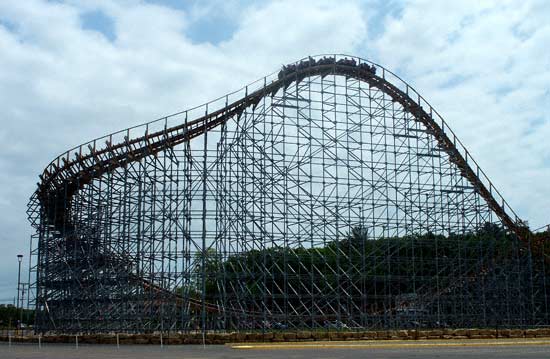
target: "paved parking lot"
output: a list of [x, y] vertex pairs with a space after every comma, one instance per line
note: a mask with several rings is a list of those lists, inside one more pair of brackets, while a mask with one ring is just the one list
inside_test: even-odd
[[164, 358], [168, 359], [219, 358], [227, 359], [236, 358], [258, 358], [269, 359], [274, 358], [297, 359], [305, 358], [309, 359], [320, 358], [407, 358], [442, 358], [446, 359], [461, 358], [492, 358], [496, 359], [519, 358], [550, 358], [550, 345], [535, 344], [531, 345], [482, 346], [470, 347], [466, 346], [454, 347], [419, 347], [357, 348], [341, 348], [243, 349], [233, 349], [228, 346], [208, 346], [204, 348], [200, 346], [164, 346], [140, 345], [127, 345], [119, 347], [107, 345], [81, 345], [77, 350], [74, 345], [58, 344], [47, 344], [40, 349], [34, 344], [18, 344], [10, 347], [5, 343], [0, 343], [0, 358], [4, 359], [21, 358], [53, 359], [64, 358], [72, 359], [111, 358], [123, 359], [137, 358]]

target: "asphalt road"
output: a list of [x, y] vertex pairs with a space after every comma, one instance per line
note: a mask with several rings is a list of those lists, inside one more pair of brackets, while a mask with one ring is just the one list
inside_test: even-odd
[[204, 348], [200, 346], [167, 346], [163, 348], [159, 346], [137, 345], [125, 345], [120, 347], [105, 345], [82, 345], [77, 349], [74, 345], [58, 344], [48, 344], [39, 349], [36, 344], [15, 344], [10, 347], [5, 343], [0, 343], [0, 359], [21, 358], [56, 359], [60, 358], [77, 359], [100, 358], [135, 359], [145, 358], [182, 359], [205, 358], [260, 358], [264, 359], [279, 358], [289, 359], [342, 358], [421, 358], [425, 359], [438, 358], [450, 359], [457, 358], [487, 358], [491, 359], [524, 358], [550, 358], [550, 345], [518, 345], [475, 347], [434, 347], [412, 348], [320, 348], [292, 349], [233, 349], [227, 346], [208, 346]]

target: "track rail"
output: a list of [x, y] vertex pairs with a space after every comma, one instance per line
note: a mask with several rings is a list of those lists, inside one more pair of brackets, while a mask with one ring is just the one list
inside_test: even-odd
[[[458, 167], [463, 177], [467, 179], [509, 231], [513, 232], [522, 241], [528, 244], [531, 232], [513, 211], [437, 112], [411, 87], [397, 76], [379, 65], [359, 58], [344, 59], [343, 55], [332, 55], [328, 57], [310, 57], [287, 67], [268, 84], [266, 76], [263, 87], [249, 93], [247, 88], [243, 97], [226, 105], [219, 109], [184, 123], [149, 133], [149, 123], [144, 125], [144, 135], [130, 139], [128, 130], [124, 140], [113, 144], [113, 134], [75, 148], [58, 157], [48, 165], [40, 176], [41, 181], [34, 195], [41, 204], [47, 222], [62, 233], [68, 228], [73, 228], [70, 217], [70, 202], [77, 191], [97, 178], [148, 156], [154, 156], [160, 152], [191, 140], [224, 123], [233, 118], [238, 119], [247, 108], [256, 106], [263, 97], [273, 95], [293, 82], [299, 82], [307, 77], [333, 74], [357, 79], [381, 90], [415, 117], [437, 141], [440, 147], [449, 157], [450, 161]], [[373, 65], [380, 68], [379, 74], [374, 74]], [[101, 148], [96, 147], [101, 140], [106, 141]]]

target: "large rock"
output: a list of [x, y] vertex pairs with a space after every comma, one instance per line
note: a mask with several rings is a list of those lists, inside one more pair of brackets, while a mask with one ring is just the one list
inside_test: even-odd
[[512, 329], [509, 331], [510, 335], [509, 333], [510, 338], [522, 338], [524, 335], [524, 331], [520, 329]]
[[465, 329], [451, 329], [453, 330], [449, 330], [446, 334], [448, 334], [454, 336], [467, 336], [467, 330]]
[[248, 333], [247, 335], [246, 333], [246, 337], [245, 341], [248, 342], [259, 342], [263, 340], [263, 334], [259, 333]]
[[411, 336], [409, 332], [410, 331], [404, 330], [397, 330], [396, 332], [395, 330], [395, 335], [400, 339], [409, 339]]
[[283, 334], [284, 339], [287, 341], [295, 341], [296, 339], [296, 333], [291, 332], [287, 332]]
[[372, 340], [377, 339], [377, 332], [371, 331], [367, 331], [369, 332], [363, 332], [361, 338], [363, 340]]
[[490, 336], [496, 336], [496, 330], [494, 329], [480, 329], [479, 331], [479, 335]]
[[536, 330], [536, 336], [539, 337], [550, 337], [550, 328], [540, 328]]
[[496, 335], [472, 335], [471, 334], [470, 339], [496, 339]]
[[377, 331], [376, 334], [376, 338], [379, 339], [385, 340], [389, 339], [388, 331]]
[[330, 337], [329, 332], [325, 331], [314, 331], [316, 332], [312, 332], [312, 339], [318, 341], [325, 341], [329, 339]]
[[296, 333], [296, 338], [300, 340], [310, 340], [312, 336], [311, 332], [309, 331], [300, 331]]
[[435, 337], [440, 337], [445, 334], [444, 333], [443, 330], [435, 329], [436, 330], [432, 330], [428, 331], [428, 336]]
[[283, 333], [279, 332], [275, 332], [273, 337], [272, 340], [274, 342], [284, 342], [285, 340]]
[[246, 340], [246, 333], [236, 332], [235, 333], [231, 333], [230, 338], [230, 342], [236, 343], [243, 342]]
[[354, 338], [354, 333], [352, 332], [341, 332], [341, 334], [340, 335], [343, 340], [353, 340]]

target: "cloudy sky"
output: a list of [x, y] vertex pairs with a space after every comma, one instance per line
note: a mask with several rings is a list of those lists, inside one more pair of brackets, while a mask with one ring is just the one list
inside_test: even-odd
[[176, 0], [93, 0], [87, 1], [1, 0], [0, 9], [0, 303], [10, 303], [16, 294], [17, 253], [28, 255], [30, 229], [25, 212], [28, 199], [34, 190], [40, 173], [50, 160], [68, 148], [99, 136], [197, 105], [236, 89], [278, 69], [281, 65], [311, 54], [338, 52], [361, 56], [387, 66], [416, 88], [448, 122], [517, 213], [534, 228], [550, 223], [550, 1], [376, 1], [286, 1]]

